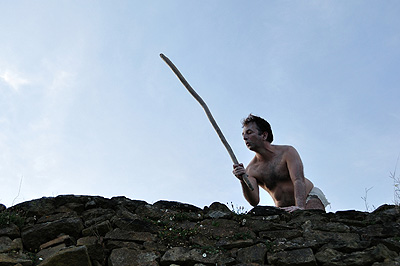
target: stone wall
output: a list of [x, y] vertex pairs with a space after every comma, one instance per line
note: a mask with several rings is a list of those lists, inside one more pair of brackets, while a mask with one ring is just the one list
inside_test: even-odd
[[339, 265], [400, 265], [400, 212], [397, 206], [384, 205], [371, 213], [356, 211], [341, 211], [334, 213], [327, 213], [320, 211], [297, 211], [290, 214], [273, 207], [257, 207], [245, 214], [232, 212], [225, 204], [215, 203], [202, 209], [192, 205], [177, 202], [161, 201], [152, 204], [123, 197], [106, 198], [95, 196], [62, 195], [57, 197], [43, 198], [22, 203], [7, 209], [0, 205], [0, 266], [16, 265], [21, 266], [39, 265], [46, 266], [97, 266], [186, 265]]

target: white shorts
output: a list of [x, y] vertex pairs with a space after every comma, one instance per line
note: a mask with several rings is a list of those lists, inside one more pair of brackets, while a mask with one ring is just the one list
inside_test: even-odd
[[314, 186], [308, 195], [306, 199], [306, 203], [311, 199], [316, 197], [317, 198], [323, 203], [324, 207], [326, 207], [330, 204], [327, 199], [323, 192], [318, 188]]

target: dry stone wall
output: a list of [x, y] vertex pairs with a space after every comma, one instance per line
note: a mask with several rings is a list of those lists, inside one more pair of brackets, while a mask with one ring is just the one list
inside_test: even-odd
[[167, 201], [160, 201], [153, 204], [124, 197], [116, 197], [109, 199], [97, 196], [62, 195], [57, 197], [43, 198], [22, 203], [7, 209], [0, 205], [0, 266], [106, 266], [160, 266], [171, 265], [175, 266], [230, 265], [254, 266], [259, 265], [400, 265], [400, 212], [398, 206], [384, 205], [371, 213], [356, 211], [339, 211], [335, 213], [326, 213], [322, 211], [297, 211], [293, 213], [287, 213], [277, 208], [259, 206], [244, 214], [232, 212], [226, 205], [216, 202], [202, 209], [189, 204]]

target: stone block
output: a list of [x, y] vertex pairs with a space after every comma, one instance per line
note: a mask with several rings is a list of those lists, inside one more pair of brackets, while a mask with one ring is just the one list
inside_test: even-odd
[[11, 238], [12, 239], [20, 237], [20, 231], [18, 226], [14, 224], [10, 224], [1, 228], [0, 229], [0, 236], [7, 236]]
[[93, 260], [100, 261], [104, 261], [105, 259], [106, 253], [100, 238], [93, 236], [87, 236], [89, 237], [85, 237], [78, 239], [77, 244], [77, 246], [86, 246], [89, 255], [92, 261]]
[[32, 260], [28, 258], [25, 254], [5, 253], [0, 253], [0, 265], [5, 266], [13, 266], [17, 265], [26, 266], [32, 266], [33, 264]]
[[118, 249], [114, 249], [109, 257], [108, 261], [108, 265], [111, 266], [159, 266], [157, 261], [160, 257], [160, 254], [158, 252], [150, 251], [142, 251], [134, 250], [126, 248], [120, 248]]
[[263, 244], [259, 244], [245, 248], [239, 249], [238, 251], [237, 258], [236, 258], [238, 262], [245, 263], [255, 263], [264, 264], [266, 254], [267, 250], [266, 246]]
[[41, 245], [40, 246], [39, 248], [42, 250], [50, 247], [59, 245], [63, 243], [67, 246], [69, 246], [73, 245], [75, 241], [68, 235], [63, 235], [56, 238]]
[[43, 261], [40, 265], [43, 266], [72, 266], [70, 265], [79, 266], [92, 266], [87, 250], [88, 249], [84, 246], [80, 246], [78, 247], [72, 246], [60, 250], [54, 254]]
[[8, 237], [7, 236], [3, 236], [1, 237], [0, 238], [0, 253], [2, 253], [10, 251], [11, 249], [12, 240]]
[[112, 230], [112, 226], [110, 222], [108, 220], [95, 224], [82, 230], [82, 235], [85, 236], [96, 236], [100, 237], [101, 236], [105, 236], [106, 234], [107, 233]]
[[316, 266], [317, 264], [316, 260], [313, 253], [312, 249], [308, 248], [304, 248], [306, 249], [300, 249], [288, 251], [284, 251], [270, 254], [268, 254], [268, 262], [272, 265], [277, 265], [284, 266], [288, 265], [305, 266]]
[[143, 232], [127, 231], [117, 228], [112, 231], [106, 234], [105, 239], [109, 240], [129, 241], [142, 243], [146, 242], [150, 242], [155, 241], [156, 237], [157, 236], [148, 232]]
[[67, 218], [59, 220], [40, 224], [33, 225], [23, 228], [21, 236], [25, 247], [29, 250], [37, 250], [41, 244], [45, 243], [58, 237], [59, 235], [64, 234], [69, 235], [75, 238], [79, 236], [83, 228], [83, 224], [81, 218]]

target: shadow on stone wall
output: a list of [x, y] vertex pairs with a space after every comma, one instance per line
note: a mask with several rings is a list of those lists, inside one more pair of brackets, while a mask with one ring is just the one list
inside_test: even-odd
[[133, 200], [123, 197], [116, 197], [109, 199], [97, 196], [62, 195], [55, 197], [39, 199], [22, 203], [7, 209], [0, 207], [0, 266], [29, 266], [33, 265], [54, 266], [105, 266], [197, 265], [375, 265], [400, 265], [400, 212], [398, 206], [383, 205], [371, 213], [356, 211], [339, 211], [335, 213], [327, 213], [320, 211], [297, 211], [291, 214], [274, 207], [257, 207], [245, 214], [234, 213], [225, 204], [215, 203], [202, 209], [192, 205], [178, 202], [160, 201], [151, 205], [143, 201]]

